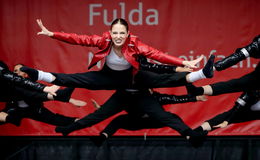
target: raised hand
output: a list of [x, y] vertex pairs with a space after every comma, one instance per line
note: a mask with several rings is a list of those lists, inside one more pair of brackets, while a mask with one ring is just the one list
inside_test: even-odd
[[38, 25], [41, 29], [41, 31], [36, 34], [39, 35], [44, 35], [49, 36], [53, 36], [53, 32], [49, 31], [43, 24], [41, 20], [42, 19], [38, 19], [36, 20]]

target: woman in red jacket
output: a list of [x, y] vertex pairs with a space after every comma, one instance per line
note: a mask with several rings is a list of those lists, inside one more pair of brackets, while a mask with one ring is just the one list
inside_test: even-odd
[[[106, 32], [101, 36], [94, 35], [90, 36], [56, 32], [52, 32], [45, 28], [40, 20], [37, 20], [38, 24], [42, 31], [37, 33], [40, 35], [45, 35], [61, 41], [76, 45], [79, 45], [91, 47], [96, 47], [99, 49], [95, 54], [88, 68], [92, 67], [99, 61], [105, 58], [106, 63], [105, 64], [101, 71], [93, 71], [84, 73], [70, 74], [65, 74], [49, 73], [27, 68], [22, 68], [23, 71], [28, 73], [37, 80], [42, 80], [59, 85], [80, 88], [84, 88], [96, 90], [101, 89], [119, 89], [132, 87], [133, 82], [139, 83], [138, 87], [152, 88], [171, 87], [182, 85], [204, 78], [211, 78], [213, 75], [213, 67], [214, 56], [208, 61], [212, 62], [202, 70], [202, 69], [196, 72], [188, 73], [190, 72], [171, 74], [155, 74], [147, 71], [143, 72], [138, 71], [139, 65], [136, 59], [140, 55], [163, 63], [180, 66], [186, 66], [192, 68], [196, 68], [195, 65], [200, 62], [203, 57], [202, 56], [195, 60], [191, 61], [185, 61], [182, 59], [168, 55], [141, 42], [138, 38], [129, 32], [127, 22], [123, 19], [120, 18], [113, 21], [109, 32]], [[143, 82], [144, 79], [148, 81]], [[133, 75], [133, 70], [135, 74]]]

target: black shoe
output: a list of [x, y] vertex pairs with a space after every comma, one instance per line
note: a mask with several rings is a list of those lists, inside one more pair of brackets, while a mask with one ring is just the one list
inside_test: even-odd
[[188, 139], [189, 142], [192, 146], [197, 148], [198, 147], [202, 146], [206, 138], [206, 135], [209, 133], [207, 131], [203, 131], [203, 135], [199, 136], [190, 136], [189, 141]]
[[32, 81], [37, 81], [38, 79], [38, 70], [36, 70], [32, 68], [26, 67], [28, 66], [24, 66], [20, 68], [21, 71], [27, 73]]
[[245, 47], [245, 48], [248, 52], [250, 56], [251, 57], [259, 59], [260, 57], [260, 35], [256, 36], [253, 40], [252, 43]]
[[107, 139], [107, 137], [105, 135], [101, 134], [99, 135], [101, 136], [94, 136], [90, 137], [90, 140], [98, 147], [100, 147]]
[[58, 95], [54, 96], [54, 100], [58, 100], [64, 102], [69, 102], [69, 101], [74, 90], [74, 88], [67, 88], [63, 89], [59, 89], [56, 93]]
[[214, 63], [215, 55], [212, 54], [209, 58], [206, 64], [202, 70], [203, 74], [208, 78], [212, 78], [214, 74], [214, 68], [213, 70]]
[[202, 127], [199, 127], [193, 130], [192, 131], [190, 135], [190, 138], [188, 140], [190, 144], [194, 147], [199, 147], [203, 145], [203, 143], [205, 140], [208, 133], [208, 131], [203, 131]]

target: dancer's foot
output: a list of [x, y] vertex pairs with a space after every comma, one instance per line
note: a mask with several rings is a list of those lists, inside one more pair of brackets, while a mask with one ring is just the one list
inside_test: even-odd
[[90, 137], [90, 139], [96, 146], [100, 147], [107, 139], [107, 137], [103, 134], [98, 135], [100, 136], [96, 136]]
[[214, 68], [213, 70], [214, 63], [215, 55], [212, 54], [209, 58], [206, 64], [202, 70], [202, 71], [205, 76], [205, 77], [210, 78], [212, 78], [214, 74]]
[[65, 126], [57, 126], [55, 129], [56, 134], [57, 133], [61, 133], [63, 136], [67, 136], [70, 132], [67, 131], [67, 127]]
[[33, 81], [37, 81], [38, 80], [38, 76], [39, 74], [38, 70], [32, 68], [26, 67], [28, 66], [24, 66], [20, 68], [21, 71], [27, 73], [29, 76]]
[[202, 133], [196, 133], [199, 135], [194, 136], [190, 136], [190, 139], [188, 140], [193, 147], [198, 147], [202, 146], [205, 140], [208, 133], [207, 131], [203, 131]]
[[193, 130], [190, 129], [185, 132], [187, 132], [186, 135], [187, 136], [189, 137], [188, 140], [194, 148], [195, 147], [200, 147], [203, 143], [205, 140], [206, 136], [208, 133], [207, 131], [203, 131], [202, 127], [201, 130], [199, 127]]

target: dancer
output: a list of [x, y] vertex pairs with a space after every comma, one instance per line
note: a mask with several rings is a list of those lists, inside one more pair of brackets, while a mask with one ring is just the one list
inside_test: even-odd
[[[99, 47], [99, 50], [94, 56], [89, 66], [89, 68], [93, 67], [96, 63], [104, 58], [106, 62], [101, 71], [95, 71], [83, 73], [71, 74], [62, 74], [39, 71], [29, 68], [22, 68], [23, 71], [29, 74], [37, 80], [41, 80], [62, 86], [91, 89], [95, 90], [102, 89], [114, 89], [131, 88], [134, 82], [136, 82], [138, 87], [142, 86], [148, 88], [154, 88], [178, 86], [205, 78], [211, 78], [213, 74], [212, 68], [214, 57], [210, 58], [212, 64], [198, 71], [190, 73], [178, 73], [171, 75], [168, 74], [164, 75], [141, 71], [137, 72], [133, 78], [132, 70], [134, 67], [134, 70], [138, 69], [138, 63], [136, 59], [139, 55], [141, 55], [163, 63], [181, 66], [187, 66], [192, 68], [196, 68], [196, 64], [202, 60], [202, 56], [195, 60], [191, 61], [185, 61], [179, 58], [168, 55], [149, 46], [143, 43], [135, 36], [129, 33], [127, 22], [123, 19], [119, 18], [112, 22], [109, 32], [105, 32], [102, 36], [92, 35], [94, 36], [72, 34], [56, 32], [51, 32], [42, 24], [41, 20], [37, 20], [39, 26], [42, 30], [37, 34], [42, 35], [46, 35], [59, 40], [72, 44], [95, 47]], [[150, 76], [151, 80], [143, 82], [143, 78], [145, 78]]]
[[[68, 125], [77, 120], [75, 117], [68, 117], [58, 114], [52, 112], [46, 108], [44, 106], [43, 102], [48, 100], [50, 99], [61, 100], [59, 101], [69, 102], [76, 106], [83, 106], [87, 104], [83, 101], [77, 100], [70, 97], [74, 89], [72, 88], [66, 88], [62, 90], [58, 90], [57, 92], [57, 96], [51, 96], [53, 95], [46, 96], [46, 93], [37, 92], [29, 90], [27, 90], [24, 88], [19, 88], [15, 87], [15, 91], [21, 91], [27, 95], [35, 95], [33, 96], [25, 97], [21, 98], [19, 95], [21, 94], [15, 94], [15, 100], [14, 100], [7, 102], [6, 106], [0, 113], [0, 122], [5, 123], [11, 123], [17, 126], [20, 126], [21, 120], [24, 118], [28, 118], [47, 123], [49, 124], [63, 126]], [[14, 66], [14, 72], [18, 75], [23, 77], [24, 78], [29, 78], [27, 74], [19, 70], [24, 65], [20, 64], [18, 64]]]

